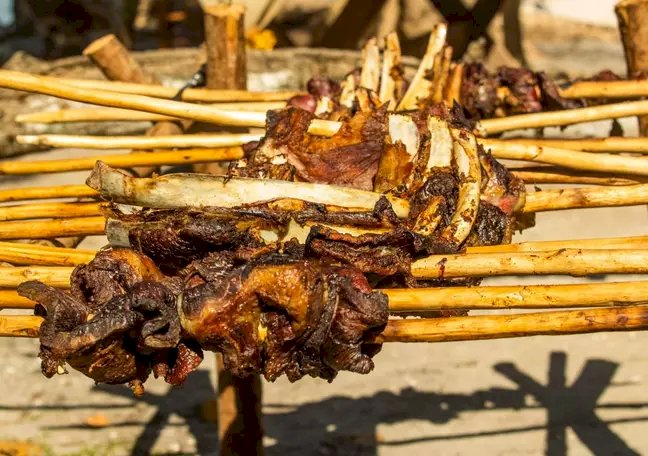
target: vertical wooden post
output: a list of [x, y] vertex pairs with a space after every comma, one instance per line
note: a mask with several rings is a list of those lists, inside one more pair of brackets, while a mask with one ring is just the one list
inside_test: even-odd
[[[648, 72], [648, 0], [622, 0], [616, 5], [615, 10], [624, 47], [627, 66], [628, 76], [629, 77], [638, 72]], [[640, 133], [641, 136], [648, 136], [648, 116], [638, 117]]]
[[[219, 354], [217, 358], [218, 386], [218, 421], [221, 456], [263, 455], [262, 439], [263, 435], [261, 407], [262, 399], [261, 379], [258, 375], [242, 378], [234, 377], [224, 369], [222, 358]], [[206, 6], [204, 11], [206, 52], [207, 56], [207, 87], [214, 89], [247, 89], [246, 57], [244, 27], [244, 7], [239, 5], [215, 4]]]
[[[83, 54], [91, 60], [102, 72], [108, 79], [117, 81], [154, 84], [159, 82], [158, 78], [141, 67], [115, 35], [107, 35], [92, 42], [84, 49]], [[170, 121], [156, 122], [147, 132], [148, 136], [181, 135], [184, 130], [181, 123]], [[136, 175], [142, 177], [149, 176], [159, 168], [156, 167], [139, 167], [132, 170]]]

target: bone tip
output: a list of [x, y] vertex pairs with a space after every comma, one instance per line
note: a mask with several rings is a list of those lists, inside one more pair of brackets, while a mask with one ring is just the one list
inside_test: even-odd
[[39, 136], [35, 135], [18, 135], [15, 137], [15, 141], [19, 144], [39, 145], [40, 143]]
[[94, 167], [86, 181], [86, 185], [90, 187], [95, 190], [100, 191], [102, 187], [102, 183], [104, 176], [108, 173], [113, 172], [113, 170], [110, 166], [105, 163], [101, 161], [97, 161]]

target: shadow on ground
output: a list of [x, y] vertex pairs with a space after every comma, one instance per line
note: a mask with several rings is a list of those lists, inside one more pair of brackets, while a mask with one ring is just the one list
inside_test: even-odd
[[[566, 431], [571, 428], [583, 444], [594, 454], [640, 455], [609, 428], [613, 423], [648, 421], [648, 415], [604, 421], [596, 415], [597, 408], [634, 409], [648, 408], [648, 403], [617, 403], [599, 404], [598, 400], [610, 385], [619, 364], [607, 360], [591, 359], [586, 362], [575, 381], [569, 386], [566, 382], [567, 355], [563, 352], [553, 352], [551, 356], [546, 382], [535, 380], [510, 362], [493, 365], [493, 369], [516, 385], [512, 388], [493, 388], [475, 391], [471, 394], [439, 394], [407, 388], [398, 393], [384, 392], [361, 398], [334, 397], [318, 402], [299, 404], [266, 404], [265, 432], [273, 444], [267, 448], [267, 456], [283, 456], [304, 453], [306, 445], [310, 446], [308, 454], [351, 456], [376, 456], [378, 446], [399, 446], [416, 443], [521, 433], [546, 429], [545, 454], [552, 456], [567, 456]], [[134, 445], [132, 455], [150, 454], [163, 428], [168, 425], [171, 415], [176, 414], [185, 420], [197, 442], [197, 452], [202, 455], [215, 453], [217, 447], [215, 425], [201, 421], [197, 412], [201, 404], [214, 397], [216, 393], [206, 371], [199, 371], [191, 376], [184, 387], [171, 389], [167, 395], [146, 394], [140, 399], [156, 407], [156, 412], [146, 424]], [[502, 428], [485, 431], [450, 434], [438, 434], [407, 439], [383, 441], [376, 437], [378, 423], [396, 423], [412, 419], [423, 420], [444, 425], [463, 413], [503, 409], [516, 410], [531, 409], [546, 409], [546, 422], [535, 426]], [[124, 387], [96, 386], [100, 390], [132, 400], [131, 391]], [[135, 423], [121, 423], [114, 426], [127, 426]], [[67, 426], [55, 429], [71, 429]]]

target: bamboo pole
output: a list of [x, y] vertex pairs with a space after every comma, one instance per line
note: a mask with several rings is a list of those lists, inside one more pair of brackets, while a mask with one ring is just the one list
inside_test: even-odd
[[618, 81], [578, 81], [565, 88], [559, 90], [560, 96], [564, 98], [573, 98], [577, 99], [581, 98], [610, 99], [623, 99], [640, 98], [648, 96], [648, 81], [644, 80], [620, 80]]
[[0, 223], [0, 239], [5, 240], [28, 239], [49, 239], [61, 236], [75, 236], [104, 235], [105, 229], [105, 221], [104, 217], [80, 217], [75, 218], [48, 220], [26, 221], [10, 221]]
[[[75, 108], [71, 109], [63, 109], [55, 111], [42, 111], [17, 115], [14, 120], [18, 123], [41, 123], [45, 124], [58, 123], [83, 122], [116, 121], [175, 121], [180, 119], [178, 117], [174, 117], [127, 109], [113, 108]], [[239, 111], [264, 112], [285, 107], [286, 103], [281, 101], [279, 102], [249, 102], [209, 104], [208, 106], [224, 110]]]
[[492, 253], [433, 255], [413, 262], [411, 268], [412, 275], [419, 278], [430, 278], [479, 277], [509, 275], [541, 275], [556, 274], [576, 276], [603, 274], [630, 274], [648, 273], [648, 249], [628, 250], [585, 250], [574, 248], [555, 251], [510, 253]]
[[80, 203], [75, 202], [71, 203], [53, 203], [31, 204], [4, 206], [0, 206], [0, 221], [36, 219], [43, 218], [65, 218], [84, 217], [101, 215], [101, 203], [94, 202]]
[[599, 307], [615, 305], [626, 305], [648, 302], [648, 281], [586, 284], [552, 285], [452, 287], [406, 289], [389, 289], [379, 290], [388, 296], [390, 312], [416, 312], [442, 310], [515, 309], [539, 309], [589, 307]]
[[263, 134], [230, 134], [220, 133], [218, 134], [197, 134], [154, 136], [85, 136], [49, 134], [41, 135], [20, 135], [15, 138], [17, 142], [23, 144], [31, 144], [55, 147], [65, 147], [95, 149], [122, 149], [126, 148], [135, 149], [194, 148], [216, 148], [238, 146], [263, 138]]
[[441, 342], [523, 337], [542, 335], [561, 335], [590, 333], [608, 331], [626, 331], [639, 330], [648, 328], [648, 306], [629, 306], [628, 307], [527, 313], [511, 315], [486, 315], [442, 318], [390, 320], [383, 333], [375, 339], [381, 342]]
[[580, 208], [609, 207], [628, 206], [648, 204], [648, 184], [637, 184], [639, 185], [608, 187], [587, 187], [545, 190], [527, 194], [522, 211], [526, 213]]
[[[188, 88], [181, 93], [180, 100], [187, 102], [216, 103], [253, 102], [284, 102], [294, 96], [303, 95], [303, 91], [286, 90], [282, 91], [258, 91], [236, 90], [229, 89], [225, 90], [220, 90], [201, 88]], [[86, 89], [97, 89], [124, 94], [137, 95], [166, 99], [173, 99], [178, 92], [177, 88], [164, 86], [156, 84], [144, 84], [113, 81], [80, 79], [64, 78], [55, 78], [59, 82], [74, 87]]]
[[93, 169], [98, 160], [118, 168], [129, 168], [146, 165], [177, 165], [193, 163], [201, 163], [218, 161], [235, 160], [243, 157], [243, 150], [239, 147], [226, 147], [214, 149], [185, 149], [153, 153], [145, 152], [97, 156], [81, 158], [32, 161], [8, 161], [0, 162], [0, 175], [18, 175], [65, 172], [79, 170], [89, 170]]
[[594, 185], [613, 186], [622, 186], [635, 185], [646, 182], [646, 179], [636, 176], [623, 177], [607, 176], [602, 173], [598, 174], [585, 174], [549, 166], [539, 166], [535, 167], [508, 168], [514, 176], [524, 181], [525, 184], [541, 184], [539, 183]]
[[632, 101], [558, 111], [524, 114], [505, 117], [481, 120], [475, 130], [481, 136], [489, 136], [507, 131], [531, 128], [538, 128], [554, 126], [563, 126], [572, 124], [627, 117], [640, 116], [648, 114], [648, 100]]
[[0, 261], [16, 265], [66, 266], [75, 266], [90, 262], [94, 257], [96, 252], [92, 250], [75, 248], [66, 248], [46, 246], [42, 245], [10, 242], [0, 242]]
[[598, 172], [648, 176], [648, 161], [642, 157], [634, 157], [605, 154], [594, 154], [586, 152], [531, 145], [502, 141], [482, 140], [481, 144], [492, 152], [494, 157], [501, 159], [524, 160], [550, 164], [572, 169]]
[[621, 153], [629, 153], [648, 154], [648, 138], [638, 137], [608, 137], [604, 138], [585, 138], [581, 139], [555, 138], [513, 138], [501, 140], [485, 139], [479, 139], [484, 145], [491, 144], [512, 143], [533, 146], [543, 146], [547, 147], [592, 152]]
[[0, 190], [0, 202], [8, 202], [34, 200], [75, 197], [98, 197], [97, 191], [85, 185], [62, 185], [60, 186], [52, 186], [32, 187], [16, 188]]
[[[628, 306], [622, 307], [543, 312], [508, 315], [485, 315], [458, 317], [390, 320], [382, 334], [376, 337], [376, 342], [431, 342], [460, 341], [548, 335], [558, 335], [577, 334], [610, 331], [628, 331], [648, 328], [648, 306]], [[38, 330], [42, 321], [42, 317], [16, 315], [0, 316], [0, 337], [38, 337]]]

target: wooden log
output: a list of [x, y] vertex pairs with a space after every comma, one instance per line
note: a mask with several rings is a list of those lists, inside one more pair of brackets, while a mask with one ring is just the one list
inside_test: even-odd
[[205, 39], [207, 59], [207, 80], [208, 88], [246, 90], [247, 84], [244, 20], [245, 9], [242, 5], [230, 4], [213, 4], [204, 8]]
[[109, 80], [124, 81], [138, 83], [153, 84], [158, 82], [155, 77], [145, 71], [133, 57], [128, 50], [114, 34], [108, 34], [92, 42], [83, 50], [83, 54], [91, 60]]
[[[624, 48], [628, 74], [630, 76], [640, 72], [648, 72], [648, 1], [644, 0], [621, 0], [615, 7], [615, 11]], [[648, 116], [644, 115], [638, 116], [640, 136], [648, 136]]]

